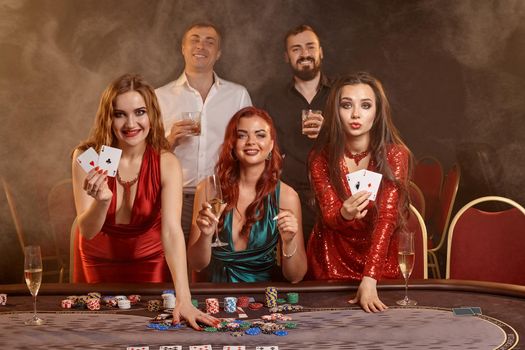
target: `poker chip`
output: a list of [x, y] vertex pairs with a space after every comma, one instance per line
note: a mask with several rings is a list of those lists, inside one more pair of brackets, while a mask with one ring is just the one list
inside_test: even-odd
[[283, 304], [287, 302], [287, 300], [283, 298], [279, 298], [275, 301], [279, 304]]
[[73, 305], [73, 304], [72, 300], [68, 299], [65, 299], [61, 301], [61, 307], [67, 309], [71, 309]]
[[191, 301], [192, 305], [196, 308], [198, 308], [199, 304], [197, 299], [191, 299]]
[[249, 335], [254, 336], [261, 334], [261, 330], [262, 329], [253, 327], [254, 328], [250, 328], [246, 330], [245, 329], [245, 334]]
[[204, 331], [209, 332], [216, 332], [219, 330], [215, 327], [206, 327], [205, 326]]
[[235, 337], [239, 337], [244, 335], [244, 333], [242, 332], [236, 331], [231, 333], [230, 332], [231, 336]]
[[278, 331], [274, 331], [273, 333], [278, 336], [286, 336], [288, 335], [288, 331], [284, 330], [276, 330]]
[[277, 295], [278, 295], [276, 287], [272, 287], [270, 286], [265, 288], [265, 303], [267, 307], [273, 307], [277, 306]]
[[133, 305], [137, 304], [141, 300], [141, 296], [139, 295], [129, 295], [128, 298], [129, 301], [130, 299], [130, 303]]
[[88, 296], [91, 298], [101, 299], [101, 293], [97, 292], [91, 292], [87, 294], [89, 295]]
[[129, 300], [125, 299], [127, 300], [120, 300], [118, 301], [118, 305], [119, 309], [129, 309], [131, 308], [131, 304]]
[[285, 323], [285, 328], [289, 329], [293, 329], [297, 328], [297, 323], [293, 322], [289, 322]]
[[237, 298], [233, 297], [225, 297], [224, 300], [224, 311], [228, 313], [232, 313], [236, 312], [237, 304]]
[[299, 294], [294, 292], [289, 292], [288, 294], [287, 292], [287, 297], [288, 303], [293, 304], [297, 304], [299, 301]]
[[155, 312], [159, 311], [161, 307], [162, 303], [162, 301], [158, 300], [149, 300], [147, 304], [147, 307], [148, 311]]
[[250, 303], [250, 298], [247, 296], [239, 296], [237, 300], [237, 306], [240, 307], [248, 307]]
[[88, 309], [92, 311], [100, 310], [100, 299], [98, 298], [91, 298], [87, 300], [86, 304]]
[[248, 307], [253, 310], [257, 310], [263, 307], [263, 304], [262, 303], [254, 302], [252, 303], [250, 303]]
[[206, 308], [206, 312], [209, 314], [214, 314], [219, 313], [219, 302], [217, 298], [208, 298], [205, 300]]
[[161, 296], [163, 300], [163, 307], [166, 308], [171, 308], [171, 309], [175, 308], [176, 300], [175, 295], [172, 293], [163, 293]]

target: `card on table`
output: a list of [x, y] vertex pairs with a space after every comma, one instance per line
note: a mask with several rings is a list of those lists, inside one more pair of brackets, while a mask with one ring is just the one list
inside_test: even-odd
[[453, 308], [452, 310], [454, 315], [457, 316], [471, 316], [475, 315], [474, 311], [469, 307], [463, 307], [461, 308]]
[[98, 166], [103, 170], [107, 170], [108, 176], [115, 177], [116, 175], [122, 151], [121, 149], [115, 148], [108, 146], [103, 145], [98, 160]]
[[257, 345], [256, 350], [277, 350], [279, 349], [278, 346], [258, 346]]
[[125, 348], [128, 350], [149, 350], [149, 346], [132, 346]]
[[160, 345], [159, 350], [182, 350], [182, 346], [178, 345], [172, 345], [170, 346], [161, 346]]
[[348, 184], [350, 188], [352, 195], [360, 191], [366, 191], [371, 193], [369, 199], [373, 201], [376, 199], [377, 194], [382, 178], [382, 174], [381, 174], [364, 169], [347, 174], [346, 176]]
[[86, 173], [87, 172], [88, 172], [98, 165], [98, 159], [99, 157], [93, 147], [91, 147], [78, 156], [76, 160]]
[[477, 315], [482, 315], [482, 312], [481, 307], [475, 307], [465, 306], [460, 307], [463, 308], [467, 308], [471, 309], [474, 314]]
[[191, 345], [193, 346], [189, 346], [189, 350], [212, 350], [212, 346], [210, 345]]
[[246, 348], [245, 346], [235, 345], [230, 345], [228, 346], [223, 346], [223, 350], [245, 350]]

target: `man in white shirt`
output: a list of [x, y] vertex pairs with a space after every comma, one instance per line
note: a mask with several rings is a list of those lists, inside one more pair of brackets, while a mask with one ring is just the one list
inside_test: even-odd
[[[204, 177], [212, 174], [218, 157], [218, 152], [224, 138], [225, 127], [233, 115], [242, 108], [251, 105], [251, 99], [245, 87], [219, 78], [213, 69], [215, 64], [221, 55], [221, 37], [220, 32], [214, 24], [202, 22], [191, 25], [184, 33], [182, 43], [182, 52], [185, 62], [185, 70], [178, 79], [156, 89], [168, 140], [174, 152], [180, 161], [183, 169], [184, 199], [183, 205], [182, 224], [186, 238], [190, 233], [193, 205], [193, 199], [196, 186]], [[193, 136], [193, 126], [191, 121], [182, 120], [182, 112], [201, 112], [201, 135]]]

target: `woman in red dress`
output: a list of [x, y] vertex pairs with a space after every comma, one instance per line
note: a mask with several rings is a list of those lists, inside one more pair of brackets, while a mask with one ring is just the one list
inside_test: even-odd
[[[408, 208], [408, 178], [411, 156], [410, 152], [401, 139], [392, 121], [389, 102], [379, 81], [366, 72], [340, 78], [333, 86], [326, 105], [325, 122], [317, 142], [309, 157], [309, 171], [320, 213], [307, 246], [309, 273], [315, 279], [355, 280], [360, 282], [356, 296], [348, 302], [359, 304], [367, 312], [384, 311], [387, 307], [378, 297], [376, 283], [383, 278], [398, 278], [397, 247], [396, 232], [404, 226]], [[352, 194], [345, 175], [362, 169], [366, 169], [383, 174], [375, 202], [369, 199], [370, 192], [360, 191]]]
[[[127, 74], [119, 78], [109, 85], [102, 95], [91, 136], [74, 151], [72, 168], [75, 203], [77, 214], [77, 231], [74, 282], [155, 282], [174, 281], [177, 298], [176, 308], [173, 313], [176, 322], [185, 317], [193, 327], [197, 329], [196, 319], [212, 325], [218, 320], [197, 310], [191, 303], [186, 264], [185, 244], [180, 222], [182, 197], [182, 172], [177, 158], [169, 151], [161, 119], [160, 111], [153, 88], [139, 76]], [[115, 177], [109, 177], [106, 172], [96, 166], [86, 174], [78, 161], [79, 156], [91, 146], [99, 153], [104, 145], [121, 149], [122, 153]]]

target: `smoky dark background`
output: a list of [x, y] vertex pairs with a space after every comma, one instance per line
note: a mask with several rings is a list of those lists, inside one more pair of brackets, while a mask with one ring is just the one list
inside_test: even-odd
[[[405, 140], [417, 158], [428, 155], [438, 158], [447, 170], [457, 161], [461, 166], [462, 176], [456, 207], [474, 198], [489, 194], [507, 196], [525, 205], [524, 111], [525, 104], [525, 2], [521, 0], [360, 0], [253, 0], [192, 1], [188, 0], [0, 0], [0, 174], [11, 186], [27, 242], [45, 245], [52, 241], [47, 204], [48, 192], [56, 182], [71, 176], [71, 150], [89, 134], [102, 90], [119, 75], [128, 72], [139, 72], [156, 88], [176, 78], [184, 68], [180, 48], [182, 32], [192, 21], [207, 20], [216, 23], [223, 31], [222, 57], [215, 68], [220, 77], [246, 85], [255, 104], [260, 103], [266, 91], [290, 80], [290, 70], [283, 58], [283, 35], [291, 28], [302, 23], [312, 25], [319, 34], [324, 52], [323, 70], [331, 77], [354, 71], [369, 71], [382, 80], [393, 107], [394, 120]], [[23, 257], [3, 191], [0, 196], [0, 283], [21, 282]], [[64, 203], [65, 208], [74, 204]]]

